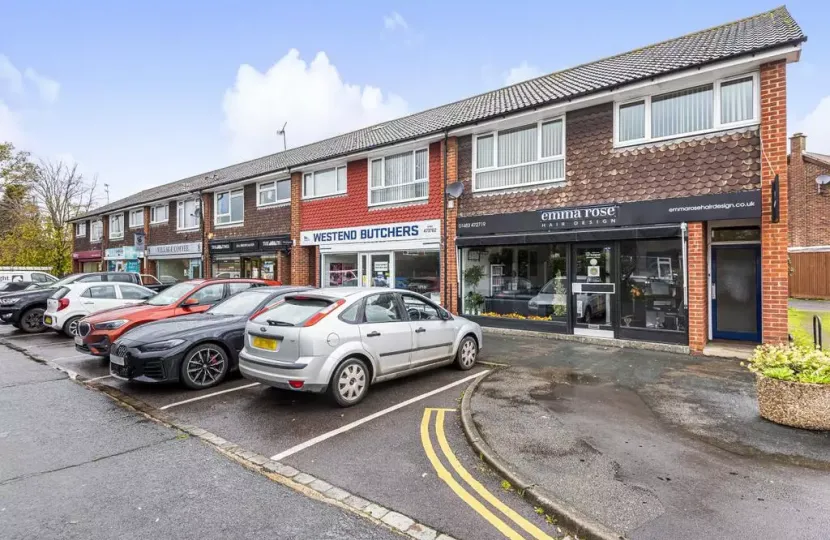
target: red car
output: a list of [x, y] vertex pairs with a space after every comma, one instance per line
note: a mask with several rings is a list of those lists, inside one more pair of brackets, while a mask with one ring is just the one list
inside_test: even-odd
[[168, 318], [203, 312], [226, 298], [251, 287], [282, 284], [277, 281], [258, 279], [195, 279], [174, 285], [164, 290], [144, 303], [136, 305], [97, 312], [81, 320], [78, 327], [79, 335], [75, 337], [75, 345], [78, 352], [105, 357], [109, 355], [111, 344], [127, 331], [141, 324]]

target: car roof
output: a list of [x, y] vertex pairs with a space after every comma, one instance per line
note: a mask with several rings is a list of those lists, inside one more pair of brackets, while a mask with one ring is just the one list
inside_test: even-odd
[[307, 291], [310, 295], [336, 299], [352, 297], [359, 297], [386, 292], [408, 293], [419, 296], [423, 296], [416, 292], [406, 289], [374, 287], [370, 288], [364, 287], [327, 287], [329, 288], [311, 289]]

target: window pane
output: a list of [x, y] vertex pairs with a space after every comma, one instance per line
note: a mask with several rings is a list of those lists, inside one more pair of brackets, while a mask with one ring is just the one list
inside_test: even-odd
[[753, 119], [753, 77], [746, 78], [727, 82], [721, 85], [721, 122], [725, 124], [749, 120]]
[[229, 193], [222, 193], [217, 196], [217, 215], [229, 214]]
[[231, 214], [231, 221], [243, 221], [244, 203], [244, 197], [242, 192], [237, 192], [231, 196], [231, 202], [230, 200], [231, 208], [230, 207]]
[[224, 284], [215, 284], [206, 286], [199, 290], [190, 297], [199, 300], [199, 304], [202, 305], [213, 304], [221, 300], [224, 294]]
[[313, 174], [305, 174], [304, 179], [303, 192], [304, 196], [314, 196], [313, 181]]
[[89, 288], [83, 296], [85, 297], [97, 299], [116, 299], [116, 294], [115, 287], [111, 285], [106, 285], [102, 286], [94, 286]]
[[428, 150], [420, 150], [415, 153], [415, 179], [428, 179], [428, 160], [429, 154]]
[[440, 320], [440, 316], [437, 308], [416, 297], [404, 294], [402, 297], [405, 308], [411, 321], [424, 320]]
[[713, 128], [713, 92], [712, 85], [700, 87], [668, 94], [652, 98], [651, 122], [652, 126], [652, 137], [661, 137], [693, 132]]
[[323, 254], [323, 272], [322, 281], [324, 287], [355, 286], [359, 286], [358, 277], [358, 271], [357, 254]]
[[400, 310], [393, 293], [384, 293], [367, 297], [365, 303], [364, 316], [367, 323], [375, 323], [394, 322], [402, 320]]
[[645, 138], [645, 102], [639, 102], [619, 106], [618, 127], [618, 140], [622, 142], [641, 139]]
[[495, 165], [494, 160], [493, 146], [494, 142], [494, 137], [491, 135], [483, 137], [478, 137], [476, 140], [476, 168], [480, 169], [481, 168], [491, 167]]
[[540, 163], [476, 173], [475, 178], [476, 189], [494, 189], [510, 187], [547, 181], [560, 180], [564, 178], [564, 159], [559, 159]]
[[717, 242], [722, 242], [731, 241], [736, 242], [759, 241], [761, 240], [760, 229], [759, 227], [731, 227], [727, 228], [716, 228], [712, 230], [712, 241]]
[[277, 183], [277, 200], [283, 201], [285, 200], [289, 200], [291, 196], [291, 187], [290, 180], [284, 180]]
[[542, 124], [542, 158], [562, 155], [563, 151], [563, 125], [561, 120], [558, 120]]
[[624, 241], [620, 242], [621, 302], [621, 326], [628, 327], [673, 330], [685, 330], [682, 254], [682, 244], [679, 238], [672, 239]]
[[531, 162], [537, 160], [537, 126], [531, 126], [504, 131], [498, 133], [498, 157], [497, 166], [501, 167]]
[[379, 187], [383, 185], [383, 159], [378, 159], [371, 162], [371, 187]]
[[122, 299], [141, 300], [147, 299], [149, 296], [153, 295], [148, 293], [146, 290], [135, 287], [125, 286], [121, 286]]
[[413, 177], [412, 162], [412, 154], [408, 152], [402, 154], [386, 157], [384, 166], [385, 172], [384, 185], [389, 186], [398, 185], [412, 181]]
[[440, 287], [439, 272], [440, 266], [439, 251], [404, 251], [395, 253], [395, 269], [396, 277], [395, 288], [405, 289], [422, 294], [436, 302], [440, 301], [439, 291]]
[[276, 191], [274, 183], [268, 183], [260, 186], [259, 197], [259, 205], [265, 205], [274, 203], [276, 199]]
[[313, 194], [316, 196], [326, 195], [334, 193], [337, 191], [337, 173], [335, 169], [331, 169], [314, 173], [313, 186], [314, 184]]

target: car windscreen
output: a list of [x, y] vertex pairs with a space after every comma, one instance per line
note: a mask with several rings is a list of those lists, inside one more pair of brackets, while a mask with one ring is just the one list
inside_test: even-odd
[[174, 285], [151, 298], [146, 302], [150, 305], [161, 306], [169, 305], [179, 300], [180, 298], [194, 290], [197, 286], [197, 284], [185, 282]]
[[323, 309], [332, 304], [332, 302], [326, 299], [307, 297], [289, 297], [271, 309], [254, 319], [254, 322], [285, 326], [296, 326], [304, 322]]
[[269, 296], [269, 292], [263, 291], [250, 290], [241, 292], [210, 308], [207, 312], [214, 315], [229, 315], [236, 316], [252, 314], [261, 303]]
[[71, 284], [75, 282], [83, 276], [83, 274], [73, 274], [62, 279], [56, 282], [48, 284], [49, 287], [62, 287]]
[[52, 294], [50, 298], [55, 299], [60, 299], [67, 295], [68, 294], [70, 290], [68, 287], [60, 287]]

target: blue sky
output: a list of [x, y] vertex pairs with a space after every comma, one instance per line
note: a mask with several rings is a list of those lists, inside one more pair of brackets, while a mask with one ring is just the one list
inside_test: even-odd
[[[527, 77], [546, 73], [771, 9], [777, 2], [739, 0], [680, 2], [523, 2], [500, 3], [464, 2], [194, 2], [29, 1], [8, 0], [0, 5], [0, 140], [8, 140], [40, 157], [76, 160], [85, 173], [109, 184], [112, 200], [146, 188], [282, 149], [282, 141], [274, 133], [286, 120], [289, 147], [479, 93]], [[809, 150], [830, 153], [830, 54], [830, 38], [820, 28], [830, 15], [827, 2], [792, 1], [787, 6], [809, 37], [800, 62], [789, 69], [789, 129], [807, 131]]]

